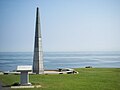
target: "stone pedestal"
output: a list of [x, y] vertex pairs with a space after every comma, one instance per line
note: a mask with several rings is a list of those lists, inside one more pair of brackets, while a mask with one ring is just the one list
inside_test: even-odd
[[31, 85], [31, 83], [29, 83], [29, 78], [28, 71], [21, 71], [20, 80], [20, 84], [23, 85]]
[[29, 82], [29, 76], [28, 72], [32, 71], [32, 66], [18, 66], [17, 69], [18, 72], [21, 72], [20, 77], [20, 85], [25, 85], [23, 86], [30, 85], [32, 84], [30, 83]]

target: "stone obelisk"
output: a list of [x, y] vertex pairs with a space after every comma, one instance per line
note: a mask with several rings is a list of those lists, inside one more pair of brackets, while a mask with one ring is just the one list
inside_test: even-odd
[[39, 74], [43, 74], [44, 72], [43, 60], [43, 56], [42, 43], [41, 31], [40, 22], [39, 9], [37, 6], [36, 19], [36, 23], [35, 32], [35, 36], [34, 49], [33, 63], [33, 73]]

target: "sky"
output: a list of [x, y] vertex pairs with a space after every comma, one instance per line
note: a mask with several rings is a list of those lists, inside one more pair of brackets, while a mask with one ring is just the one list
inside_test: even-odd
[[35, 25], [36, 13], [36, 8], [39, 7], [40, 11], [41, 30], [42, 34], [42, 39], [43, 51], [47, 52], [52, 51], [105, 51], [120, 51], [120, 0], [0, 0], [0, 52], [33, 52], [34, 46]]

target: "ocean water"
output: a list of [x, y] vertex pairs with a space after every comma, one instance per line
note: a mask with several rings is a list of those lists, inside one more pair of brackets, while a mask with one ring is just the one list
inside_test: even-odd
[[[78, 67], [82, 68], [86, 66], [89, 66], [103, 68], [120, 68], [120, 52], [104, 52], [98, 51], [100, 52], [45, 52], [44, 55], [44, 65], [45, 69], [49, 69], [66, 68], [80, 68]], [[16, 70], [16, 67], [19, 65], [32, 65], [33, 61], [33, 53], [29, 52], [0, 52], [0, 71], [9, 71]]]

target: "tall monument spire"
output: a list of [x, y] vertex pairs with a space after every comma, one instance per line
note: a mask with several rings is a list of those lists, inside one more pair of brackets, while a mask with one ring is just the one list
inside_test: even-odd
[[37, 6], [36, 18], [36, 22], [35, 33], [35, 38], [34, 47], [34, 51], [33, 64], [33, 73], [39, 74], [43, 74], [44, 73], [43, 60], [43, 56], [42, 43], [41, 31], [40, 22], [39, 9]]

